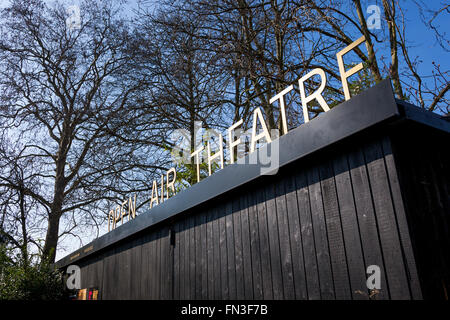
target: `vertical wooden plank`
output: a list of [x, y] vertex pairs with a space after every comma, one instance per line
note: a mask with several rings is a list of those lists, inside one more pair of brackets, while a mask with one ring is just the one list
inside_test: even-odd
[[185, 219], [180, 219], [178, 222], [179, 229], [177, 234], [179, 250], [179, 271], [178, 275], [179, 289], [179, 299], [181, 300], [186, 299], [185, 280], [187, 274], [185, 267], [186, 244], [185, 237]]
[[98, 297], [99, 301], [102, 297], [101, 295], [102, 287], [102, 282], [103, 264], [104, 254], [102, 253], [98, 254], [98, 252], [93, 258], [91, 264], [92, 268], [90, 272], [89, 282], [87, 288], [91, 288], [93, 287], [98, 289], [99, 290]]
[[131, 269], [131, 254], [132, 242], [128, 240], [125, 244], [123, 254], [124, 266], [125, 270], [123, 272], [125, 279], [124, 287], [123, 291], [124, 293], [123, 295], [128, 301], [131, 297], [131, 276], [132, 278]]
[[148, 298], [146, 299], [154, 299], [154, 289], [156, 286], [155, 278], [156, 272], [156, 264], [155, 266], [156, 261], [154, 257], [155, 246], [156, 234], [154, 229], [153, 228], [150, 232], [148, 240], [147, 249], [147, 258], [148, 262], [147, 267], [148, 271], [147, 292]]
[[96, 270], [96, 265], [97, 257], [93, 256], [92, 255], [89, 259], [88, 263], [89, 263], [87, 278], [86, 288], [89, 288], [87, 289], [94, 287], [96, 282], [95, 276]]
[[219, 207], [219, 221], [220, 243], [220, 259], [221, 265], [220, 263], [221, 277], [221, 300], [229, 299], [228, 270], [227, 238], [226, 221], [226, 212], [224, 204]]
[[91, 288], [96, 286], [97, 282], [96, 275], [97, 268], [98, 258], [97, 256], [92, 256], [90, 260], [90, 267], [89, 271], [87, 288]]
[[112, 265], [111, 261], [113, 257], [114, 248], [110, 248], [108, 249], [107, 249], [104, 255], [103, 271], [102, 284], [102, 299], [107, 300], [111, 299], [111, 293], [110, 295], [112, 283], [111, 277], [112, 273]]
[[202, 268], [203, 270], [202, 261], [202, 242], [201, 235], [202, 237], [201, 230], [201, 212], [199, 212], [194, 215], [195, 223], [195, 272], [194, 270], [195, 276], [195, 299], [202, 299]]
[[252, 262], [252, 258], [250, 245], [249, 224], [249, 215], [247, 199], [245, 193], [239, 197], [241, 212], [241, 220], [242, 252], [243, 260], [244, 282], [244, 299], [249, 300], [253, 299], [253, 285]]
[[95, 258], [95, 262], [93, 263], [92, 278], [92, 282], [90, 285], [90, 287], [94, 287], [100, 289], [101, 287], [101, 282], [102, 262], [102, 255], [100, 252]]
[[214, 290], [214, 299], [217, 300], [222, 298], [221, 285], [221, 266], [222, 266], [220, 254], [220, 244], [221, 244], [219, 228], [219, 207], [218, 205], [213, 208], [212, 228], [213, 246], [214, 247], [213, 252], [213, 268]]
[[110, 291], [111, 300], [120, 300], [120, 293], [118, 289], [119, 284], [120, 272], [120, 252], [121, 248], [118, 246], [115, 247], [114, 253], [111, 260], [112, 264], [112, 271], [110, 281], [112, 282], [111, 287], [111, 293]]
[[289, 229], [289, 234], [291, 246], [292, 260], [293, 275], [295, 294], [295, 299], [306, 300], [307, 298], [307, 288], [304, 263], [301, 233], [301, 229], [299, 217], [298, 201], [296, 193], [295, 178], [294, 176], [289, 176], [285, 178], [286, 204], [287, 214]]
[[173, 263], [174, 264], [173, 268], [174, 272], [173, 277], [173, 299], [176, 300], [180, 300], [180, 263], [181, 265], [180, 258], [180, 231], [181, 233], [180, 226], [181, 221], [176, 221], [174, 225], [174, 229], [173, 229], [175, 239], [174, 240], [175, 242], [173, 250], [174, 250]]
[[168, 300], [173, 300], [174, 286], [174, 246], [171, 242], [171, 238], [173, 231], [173, 225], [167, 225], [167, 234], [165, 238], [165, 243], [167, 255], [165, 260], [166, 270], [165, 276], [166, 286], [165, 291], [166, 289], [166, 296]]
[[140, 299], [149, 299], [150, 297], [149, 293], [150, 289], [149, 285], [150, 281], [150, 277], [149, 272], [150, 272], [149, 263], [149, 250], [150, 234], [146, 233], [142, 240], [141, 256], [141, 260], [140, 287]]
[[99, 254], [93, 257], [93, 258], [90, 282], [89, 285], [90, 288], [95, 287], [95, 288], [99, 288], [99, 265], [101, 262], [101, 254]]
[[[350, 171], [350, 175], [353, 187], [355, 191], [353, 195], [355, 203], [357, 218], [361, 237], [361, 241], [365, 264], [365, 269], [371, 265], [376, 265], [380, 267], [381, 277], [381, 289], [375, 298], [380, 300], [389, 299], [389, 291], [387, 286], [386, 275], [382, 253], [373, 203], [367, 170], [362, 150], [360, 149], [348, 153], [348, 162]], [[362, 296], [368, 296], [368, 290], [366, 286], [365, 289], [360, 291], [367, 293]]]
[[131, 294], [130, 290], [131, 286], [131, 253], [130, 255], [131, 247], [131, 242], [126, 240], [120, 247], [121, 251], [119, 255], [119, 270], [118, 293], [118, 299], [129, 300]]
[[[214, 266], [215, 268], [214, 259], [214, 254], [215, 256], [214, 247], [215, 247], [213, 231], [214, 215], [214, 208], [210, 208], [207, 212], [206, 223], [206, 241], [207, 249], [206, 247], [207, 265], [207, 295], [206, 299], [213, 300], [214, 298], [214, 286], [215, 282], [214, 275]], [[216, 278], [220, 280], [220, 277]]]
[[195, 233], [195, 216], [191, 215], [189, 218], [189, 255], [190, 253], [189, 262], [189, 285], [188, 287], [190, 292], [189, 295], [189, 299], [196, 299], [196, 289], [197, 285], [196, 280], [196, 256]]
[[371, 187], [376, 216], [378, 224], [382, 250], [384, 258], [387, 278], [391, 297], [393, 299], [410, 299], [410, 295], [400, 243], [392, 201], [382, 149], [379, 142], [373, 142], [364, 148], [364, 152], [369, 175], [369, 179]]
[[100, 300], [102, 299], [103, 281], [103, 272], [104, 268], [103, 267], [105, 255], [102, 252], [99, 256], [98, 263], [97, 261], [96, 268], [96, 286], [98, 289], [99, 290], [98, 295], [98, 299]]
[[[415, 159], [415, 167], [425, 163], [427, 179], [421, 178], [421, 181], [426, 180], [430, 182], [423, 186], [428, 189], [431, 196], [429, 200], [432, 201], [428, 206], [434, 222], [434, 229], [430, 233], [434, 234], [433, 238], [428, 238], [428, 241], [433, 241], [432, 244], [435, 250], [428, 252], [428, 256], [431, 252], [437, 256], [438, 263], [433, 264], [432, 268], [433, 272], [433, 276], [428, 278], [427, 282], [431, 283], [436, 288], [432, 294], [426, 294], [426, 298], [448, 299], [450, 291], [450, 195], [448, 187], [450, 186], [450, 152], [449, 148], [441, 148], [439, 139], [434, 139], [435, 144], [427, 144], [421, 157], [425, 158], [423, 162], [419, 159]], [[425, 296], [425, 291], [422, 287], [422, 295]], [[427, 142], [431, 138], [426, 138]], [[426, 257], [424, 260], [429, 261]]]
[[135, 238], [132, 242], [132, 246], [130, 254], [131, 256], [131, 264], [130, 268], [131, 278], [130, 289], [131, 293], [130, 298], [134, 300], [140, 299], [141, 285], [141, 270], [142, 264], [141, 266], [142, 250], [142, 236]]
[[182, 243], [183, 251], [183, 264], [182, 268], [183, 272], [179, 273], [181, 278], [180, 280], [182, 283], [182, 287], [184, 290], [182, 293], [183, 299], [190, 299], [190, 236], [190, 225], [189, 216], [183, 217], [183, 222], [184, 226], [183, 231], [181, 237], [183, 244]]
[[281, 264], [283, 288], [283, 297], [290, 300], [295, 299], [295, 293], [293, 272], [292, 265], [291, 245], [289, 235], [290, 234], [288, 220], [288, 216], [284, 184], [285, 182], [285, 178], [279, 178], [275, 184], [276, 207], [278, 228]]
[[[406, 215], [397, 174], [394, 157], [390, 140], [386, 136], [382, 140], [382, 147], [386, 165], [387, 173], [391, 190], [393, 203], [397, 221], [400, 239], [402, 246], [406, 264], [408, 268], [409, 280], [411, 294], [413, 299], [422, 299], [422, 296], [419, 278], [417, 272], [415, 259], [410, 237]], [[433, 193], [439, 193], [435, 189]]]
[[110, 294], [113, 281], [111, 278], [112, 270], [112, 265], [111, 261], [113, 257], [114, 248], [111, 248], [105, 252], [104, 259], [103, 267], [102, 288], [102, 299], [107, 300], [111, 299], [111, 294]]
[[343, 235], [338, 203], [337, 199], [335, 181], [333, 172], [329, 162], [327, 161], [319, 167], [319, 171], [321, 184], [322, 199], [327, 230], [328, 243], [332, 268], [332, 272], [334, 287], [335, 298], [346, 300], [352, 298], [350, 286]]
[[323, 206], [321, 188], [318, 167], [313, 167], [307, 171], [307, 177], [309, 184], [309, 191], [311, 211], [312, 221], [316, 251], [317, 263], [319, 274], [319, 278], [321, 295], [321, 299], [326, 300], [333, 299], [335, 298], [330, 256], [329, 252], [327, 232], [326, 223]]
[[81, 267], [81, 287], [89, 289], [90, 286], [91, 288], [92, 278], [92, 274], [94, 265], [94, 260], [90, 257], [83, 262], [79, 264]]
[[91, 275], [93, 267], [92, 262], [93, 264], [92, 258], [90, 258], [81, 263], [79, 263], [80, 268], [81, 282], [81, 288], [85, 288], [89, 289], [90, 286], [92, 281], [92, 277]]
[[80, 285], [82, 289], [85, 288], [89, 288], [89, 287], [91, 280], [92, 260], [91, 258], [87, 259], [84, 259], [84, 262], [83, 260], [78, 262], [78, 266], [80, 267]]
[[340, 154], [337, 158], [333, 160], [333, 169], [335, 173], [336, 189], [340, 213], [345, 246], [352, 298], [358, 300], [363, 299], [367, 299], [368, 295], [360, 294], [367, 292], [366, 279], [366, 269], [362, 250], [355, 205], [353, 195], [353, 187], [351, 182], [347, 158], [348, 151], [344, 154]]
[[207, 210], [203, 209], [200, 215], [200, 227], [199, 229], [201, 234], [200, 238], [201, 242], [200, 250], [201, 254], [201, 270], [200, 268], [201, 276], [201, 294], [200, 298], [204, 300], [208, 298], [208, 281], [207, 258], [207, 243], [206, 222], [206, 218]]
[[[450, 193], [450, 168], [449, 164], [450, 160], [450, 152], [447, 147], [442, 150], [435, 150], [435, 160], [430, 156], [429, 160], [434, 172], [433, 176], [436, 182], [436, 186], [439, 190], [438, 195], [439, 210], [441, 213], [441, 217], [445, 223], [443, 227], [444, 229], [444, 233], [442, 236], [445, 238], [448, 245], [446, 247], [450, 244], [450, 218], [448, 214], [450, 211], [450, 197], [448, 196]], [[447, 254], [447, 265], [450, 267], [450, 258]], [[447, 285], [450, 286], [450, 279]]]
[[316, 249], [315, 244], [314, 229], [312, 220], [309, 190], [307, 176], [305, 172], [299, 171], [295, 177], [300, 224], [303, 253], [304, 259], [307, 294], [308, 299], [313, 300], [321, 299], [320, 288], [319, 273], [317, 264]]
[[185, 226], [184, 231], [184, 246], [185, 248], [184, 253], [185, 251], [184, 258], [184, 273], [183, 277], [184, 281], [184, 299], [191, 299], [190, 282], [190, 274], [191, 276], [190, 267], [190, 261], [191, 257], [190, 248], [190, 231], [191, 233], [190, 227], [191, 229], [190, 218], [189, 216], [184, 219]]
[[162, 259], [161, 252], [161, 244], [163, 235], [162, 234], [162, 229], [159, 227], [157, 227], [157, 236], [155, 242], [155, 246], [154, 257], [156, 265], [156, 277], [155, 275], [156, 285], [154, 299], [158, 300], [161, 299], [162, 283], [162, 271], [161, 264], [162, 266], [161, 257]]
[[118, 267], [117, 258], [118, 248], [116, 247], [117, 248], [112, 248], [111, 252], [111, 256], [109, 261], [109, 265], [110, 271], [108, 277], [109, 287], [108, 294], [109, 298], [107, 299], [112, 300], [117, 299], [117, 289], [116, 284], [118, 276], [118, 270], [117, 265]]
[[167, 264], [166, 260], [169, 254], [168, 251], [168, 228], [165, 224], [160, 226], [158, 226], [160, 234], [159, 239], [158, 259], [159, 275], [159, 283], [158, 300], [164, 300], [168, 299], [167, 295], [167, 288], [169, 285], [167, 278], [168, 271]]
[[[440, 148], [435, 146], [440, 144], [436, 142], [438, 144], [426, 146], [430, 151], [423, 155], [428, 159], [426, 160], [430, 173], [430, 180], [433, 182], [429, 185], [434, 190], [435, 202], [433, 206], [433, 212], [436, 212], [439, 223], [436, 234], [439, 251], [440, 268], [437, 271], [434, 278], [434, 282], [439, 285], [439, 289], [435, 291], [434, 296], [438, 296], [441, 299], [448, 299], [450, 290], [450, 203], [450, 194], [449, 190], [450, 184], [450, 150], [447, 148]], [[426, 295], [422, 287], [422, 296]], [[413, 291], [413, 297], [415, 298]]]
[[258, 217], [256, 200], [254, 192], [251, 191], [247, 193], [248, 207], [248, 216], [249, 230], [250, 242], [252, 274], [253, 286], [253, 295], [254, 299], [258, 300], [263, 299], [263, 286], [261, 264], [260, 241], [258, 222]]
[[439, 238], [440, 233], [439, 228], [443, 226], [443, 221], [439, 221], [434, 199], [435, 192], [430, 190], [430, 186], [434, 183], [430, 179], [432, 174], [428, 169], [426, 156], [423, 153], [427, 153], [437, 161], [436, 156], [429, 150], [421, 148], [420, 141], [415, 140], [414, 152], [408, 151], [408, 144], [399, 146], [400, 152], [396, 152], [396, 157], [403, 157], [401, 164], [401, 169], [405, 180], [407, 181], [403, 187], [408, 202], [411, 231], [415, 245], [418, 267], [422, 275], [421, 283], [422, 294], [428, 299], [439, 299], [441, 294], [445, 297], [442, 278], [440, 276], [442, 268], [441, 251], [444, 243], [450, 243]]
[[268, 223], [264, 188], [260, 188], [255, 192], [256, 194], [255, 199], [256, 197], [257, 214], [258, 224], [259, 229], [261, 261], [262, 272], [263, 290], [264, 299], [274, 299], [272, 281], [271, 258], [269, 248]]
[[281, 263], [279, 238], [278, 229], [277, 212], [276, 208], [274, 187], [273, 183], [268, 183], [265, 188], [266, 199], [267, 219], [269, 242], [270, 257], [272, 273], [273, 295], [274, 300], [283, 299], [283, 285]]
[[153, 228], [151, 232], [151, 236], [149, 240], [148, 250], [149, 268], [149, 299], [155, 299], [156, 293], [158, 275], [157, 270], [157, 264], [156, 266], [157, 261], [155, 255], [156, 251], [157, 237], [157, 231]]
[[236, 291], [236, 279], [235, 258], [234, 237], [233, 222], [232, 207], [232, 203], [231, 199], [228, 199], [225, 206], [225, 218], [227, 234], [226, 236], [227, 240], [227, 244], [228, 274], [229, 299], [235, 300], [237, 296]]
[[159, 256], [160, 278], [160, 284], [159, 299], [167, 300], [170, 299], [172, 286], [171, 279], [171, 275], [172, 267], [170, 262], [169, 262], [171, 246], [170, 247], [169, 231], [169, 227], [165, 225], [160, 227], [160, 243]]
[[126, 262], [126, 246], [122, 243], [118, 245], [117, 244], [116, 259], [115, 271], [117, 275], [115, 281], [116, 293], [114, 299], [120, 300], [124, 298], [126, 299], [127, 294], [126, 290], [127, 286], [128, 275], [127, 274], [129, 270], [128, 266]]
[[149, 277], [150, 299], [156, 299], [159, 291], [159, 269], [157, 257], [158, 243], [159, 234], [157, 229], [153, 228], [152, 232], [152, 236], [149, 248], [149, 260], [150, 264]]
[[145, 247], [145, 249], [147, 257], [147, 268], [146, 266], [148, 278], [146, 288], [147, 286], [146, 294], [147, 298], [145, 299], [153, 299], [153, 291], [155, 286], [154, 279], [156, 270], [155, 269], [155, 264], [154, 266], [155, 261], [153, 257], [154, 255], [153, 250], [154, 252], [154, 246], [155, 234], [154, 229], [151, 229], [148, 234], [148, 239], [146, 244], [143, 248], [143, 251]]
[[244, 298], [244, 277], [242, 249], [241, 221], [240, 218], [240, 205], [238, 196], [234, 196], [232, 203], [232, 213], [234, 237], [235, 266], [236, 278], [236, 299], [240, 300]]
[[90, 271], [89, 273], [90, 262], [89, 260], [85, 260], [77, 263], [80, 268], [80, 285], [82, 289], [84, 288], [88, 288], [89, 279]]
[[157, 285], [156, 280], [157, 273], [155, 253], [156, 249], [156, 245], [157, 235], [156, 230], [153, 228], [150, 235], [148, 246], [148, 271], [149, 275], [148, 282], [148, 292], [149, 298], [147, 299], [155, 299], [155, 289]]

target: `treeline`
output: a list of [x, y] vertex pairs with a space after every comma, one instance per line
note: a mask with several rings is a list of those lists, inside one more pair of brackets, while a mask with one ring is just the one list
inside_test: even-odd
[[[129, 19], [124, 13], [128, 7], [113, 1], [84, 0], [76, 11], [67, 12], [68, 3], [54, 1], [50, 6], [39, 0], [14, 0], [1, 12], [0, 41], [0, 237], [2, 244], [20, 252], [23, 261], [31, 261], [35, 253], [54, 262], [57, 244], [98, 235], [111, 207], [133, 194], [138, 194], [138, 209], [148, 205], [153, 181], [173, 165], [170, 152], [180, 146], [172, 134], [178, 130], [186, 130], [191, 151], [195, 149], [199, 122], [203, 128], [223, 130], [242, 118], [244, 131], [251, 126], [253, 110], [258, 106], [262, 109], [269, 130], [282, 128], [278, 103], [270, 103], [271, 98], [291, 84], [295, 87], [286, 97], [288, 127], [293, 128], [304, 122], [296, 80], [318, 66], [326, 71], [327, 81], [324, 96], [331, 108], [344, 100], [336, 53], [364, 35], [367, 41], [346, 57], [346, 67], [362, 62], [365, 68], [350, 79], [350, 92], [355, 94], [388, 77], [392, 79], [396, 97], [407, 100], [423, 108], [442, 113], [448, 113], [448, 72], [437, 63], [430, 66], [430, 74], [420, 74], [418, 63], [409, 46], [412, 38], [407, 32], [403, 2], [392, 0], [379, 1], [378, 11], [367, 12], [368, 3], [357, 0], [300, 0], [292, 1], [204, 0], [141, 2]], [[449, 43], [435, 21], [449, 12], [444, 4], [425, 10], [425, 4], [417, 0], [425, 27], [443, 51], [448, 51]], [[181, 186], [197, 181], [193, 163], [176, 164]], [[307, 106], [312, 119], [322, 111], [319, 103], [312, 102]], [[306, 83], [307, 91], [316, 90], [319, 79], [313, 77]], [[389, 52], [386, 59], [377, 52]]]

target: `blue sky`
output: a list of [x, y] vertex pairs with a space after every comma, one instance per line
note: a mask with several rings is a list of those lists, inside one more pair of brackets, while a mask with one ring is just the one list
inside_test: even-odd
[[[406, 36], [410, 47], [409, 51], [411, 60], [417, 59], [421, 61], [418, 65], [418, 71], [421, 76], [429, 75], [433, 69], [433, 62], [440, 65], [442, 71], [450, 71], [450, 60], [449, 52], [444, 50], [437, 42], [433, 31], [429, 30], [422, 22], [418, 6], [411, 0], [402, 0], [401, 4], [407, 18], [405, 22], [406, 26]], [[441, 33], [446, 35], [446, 39], [449, 40], [450, 32], [450, 22], [448, 13], [439, 15], [434, 21], [433, 25], [438, 26]], [[431, 8], [442, 8], [444, 1], [436, 0], [432, 0], [425, 3]], [[382, 53], [389, 58], [389, 50], [381, 50]], [[382, 21], [382, 28], [386, 28], [386, 22]], [[380, 1], [364, 1], [367, 3], [382, 2]], [[380, 53], [376, 56], [380, 60]], [[450, 49], [448, 45], [446, 49]]]
[[[409, 49], [410, 59], [420, 61], [417, 67], [420, 76], [430, 76], [433, 69], [433, 62], [440, 65], [442, 71], [450, 71], [450, 65], [449, 52], [444, 50], [437, 42], [433, 31], [426, 28], [421, 19], [419, 9], [414, 0], [398, 0], [404, 13], [406, 18], [406, 33]], [[122, 0], [124, 3], [123, 15], [131, 19], [134, 14], [134, 10], [138, 8], [139, 4], [143, 2], [148, 6], [158, 1], [146, 0]], [[434, 21], [434, 25], [439, 27], [441, 33], [446, 35], [449, 40], [450, 30], [450, 20], [447, 12], [439, 15]], [[383, 43], [380, 44], [376, 43], [377, 57], [379, 64], [382, 65], [383, 57], [388, 65], [390, 60], [389, 43]], [[447, 2], [443, 0], [416, 0], [423, 1], [429, 9], [442, 8]], [[382, 4], [381, 0], [361, 0], [362, 6], [364, 12], [371, 5], [378, 5], [382, 10]], [[386, 31], [387, 27], [382, 14], [381, 24], [381, 30], [372, 30], [376, 35]], [[77, 5], [83, 0], [60, 0], [68, 5]], [[6, 7], [11, 0], [0, 0], [0, 8]], [[44, 0], [46, 3], [50, 4], [56, 0]], [[349, 13], [355, 18], [357, 13]], [[430, 81], [426, 77], [423, 81]], [[371, 14], [366, 13], [366, 18]], [[396, 14], [401, 15], [400, 11]]]

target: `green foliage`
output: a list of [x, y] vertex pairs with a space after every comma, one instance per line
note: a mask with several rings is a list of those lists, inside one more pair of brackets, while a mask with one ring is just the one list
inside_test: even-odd
[[4, 245], [0, 245], [0, 300], [59, 300], [67, 298], [69, 293], [66, 288], [61, 273], [54, 269], [51, 264], [45, 261], [34, 264], [26, 264], [20, 259], [20, 255], [16, 256], [9, 250]]
[[[351, 78], [354, 78], [354, 80], [349, 79], [348, 83], [351, 96], [354, 96], [374, 86], [376, 83], [375, 79], [370, 70], [367, 64], [368, 63], [363, 63], [363, 69], [357, 73], [358, 74]], [[349, 68], [349, 69], [354, 66], [356, 64], [352, 64]]]
[[[197, 164], [192, 164], [181, 163], [177, 165], [177, 184], [176, 191], [177, 193], [184, 189], [185, 189], [194, 184], [197, 183]], [[208, 176], [208, 162], [202, 162], [199, 167], [200, 167], [200, 179], [202, 180]], [[216, 162], [212, 162], [211, 169], [213, 173], [220, 168]]]

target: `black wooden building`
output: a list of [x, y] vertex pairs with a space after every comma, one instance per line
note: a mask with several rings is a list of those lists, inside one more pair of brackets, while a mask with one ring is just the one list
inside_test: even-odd
[[[81, 266], [81, 288], [99, 288], [99, 299], [368, 299], [370, 293], [366, 285], [368, 265], [378, 265], [381, 271], [381, 289], [371, 298], [382, 299], [448, 299], [450, 287], [450, 261], [449, 138], [450, 124], [445, 118], [395, 99], [388, 79], [279, 138], [279, 171], [273, 175], [262, 175], [260, 164], [232, 164], [94, 241], [57, 262], [61, 270], [72, 264]], [[248, 156], [246, 162], [266, 151], [267, 145]]]

